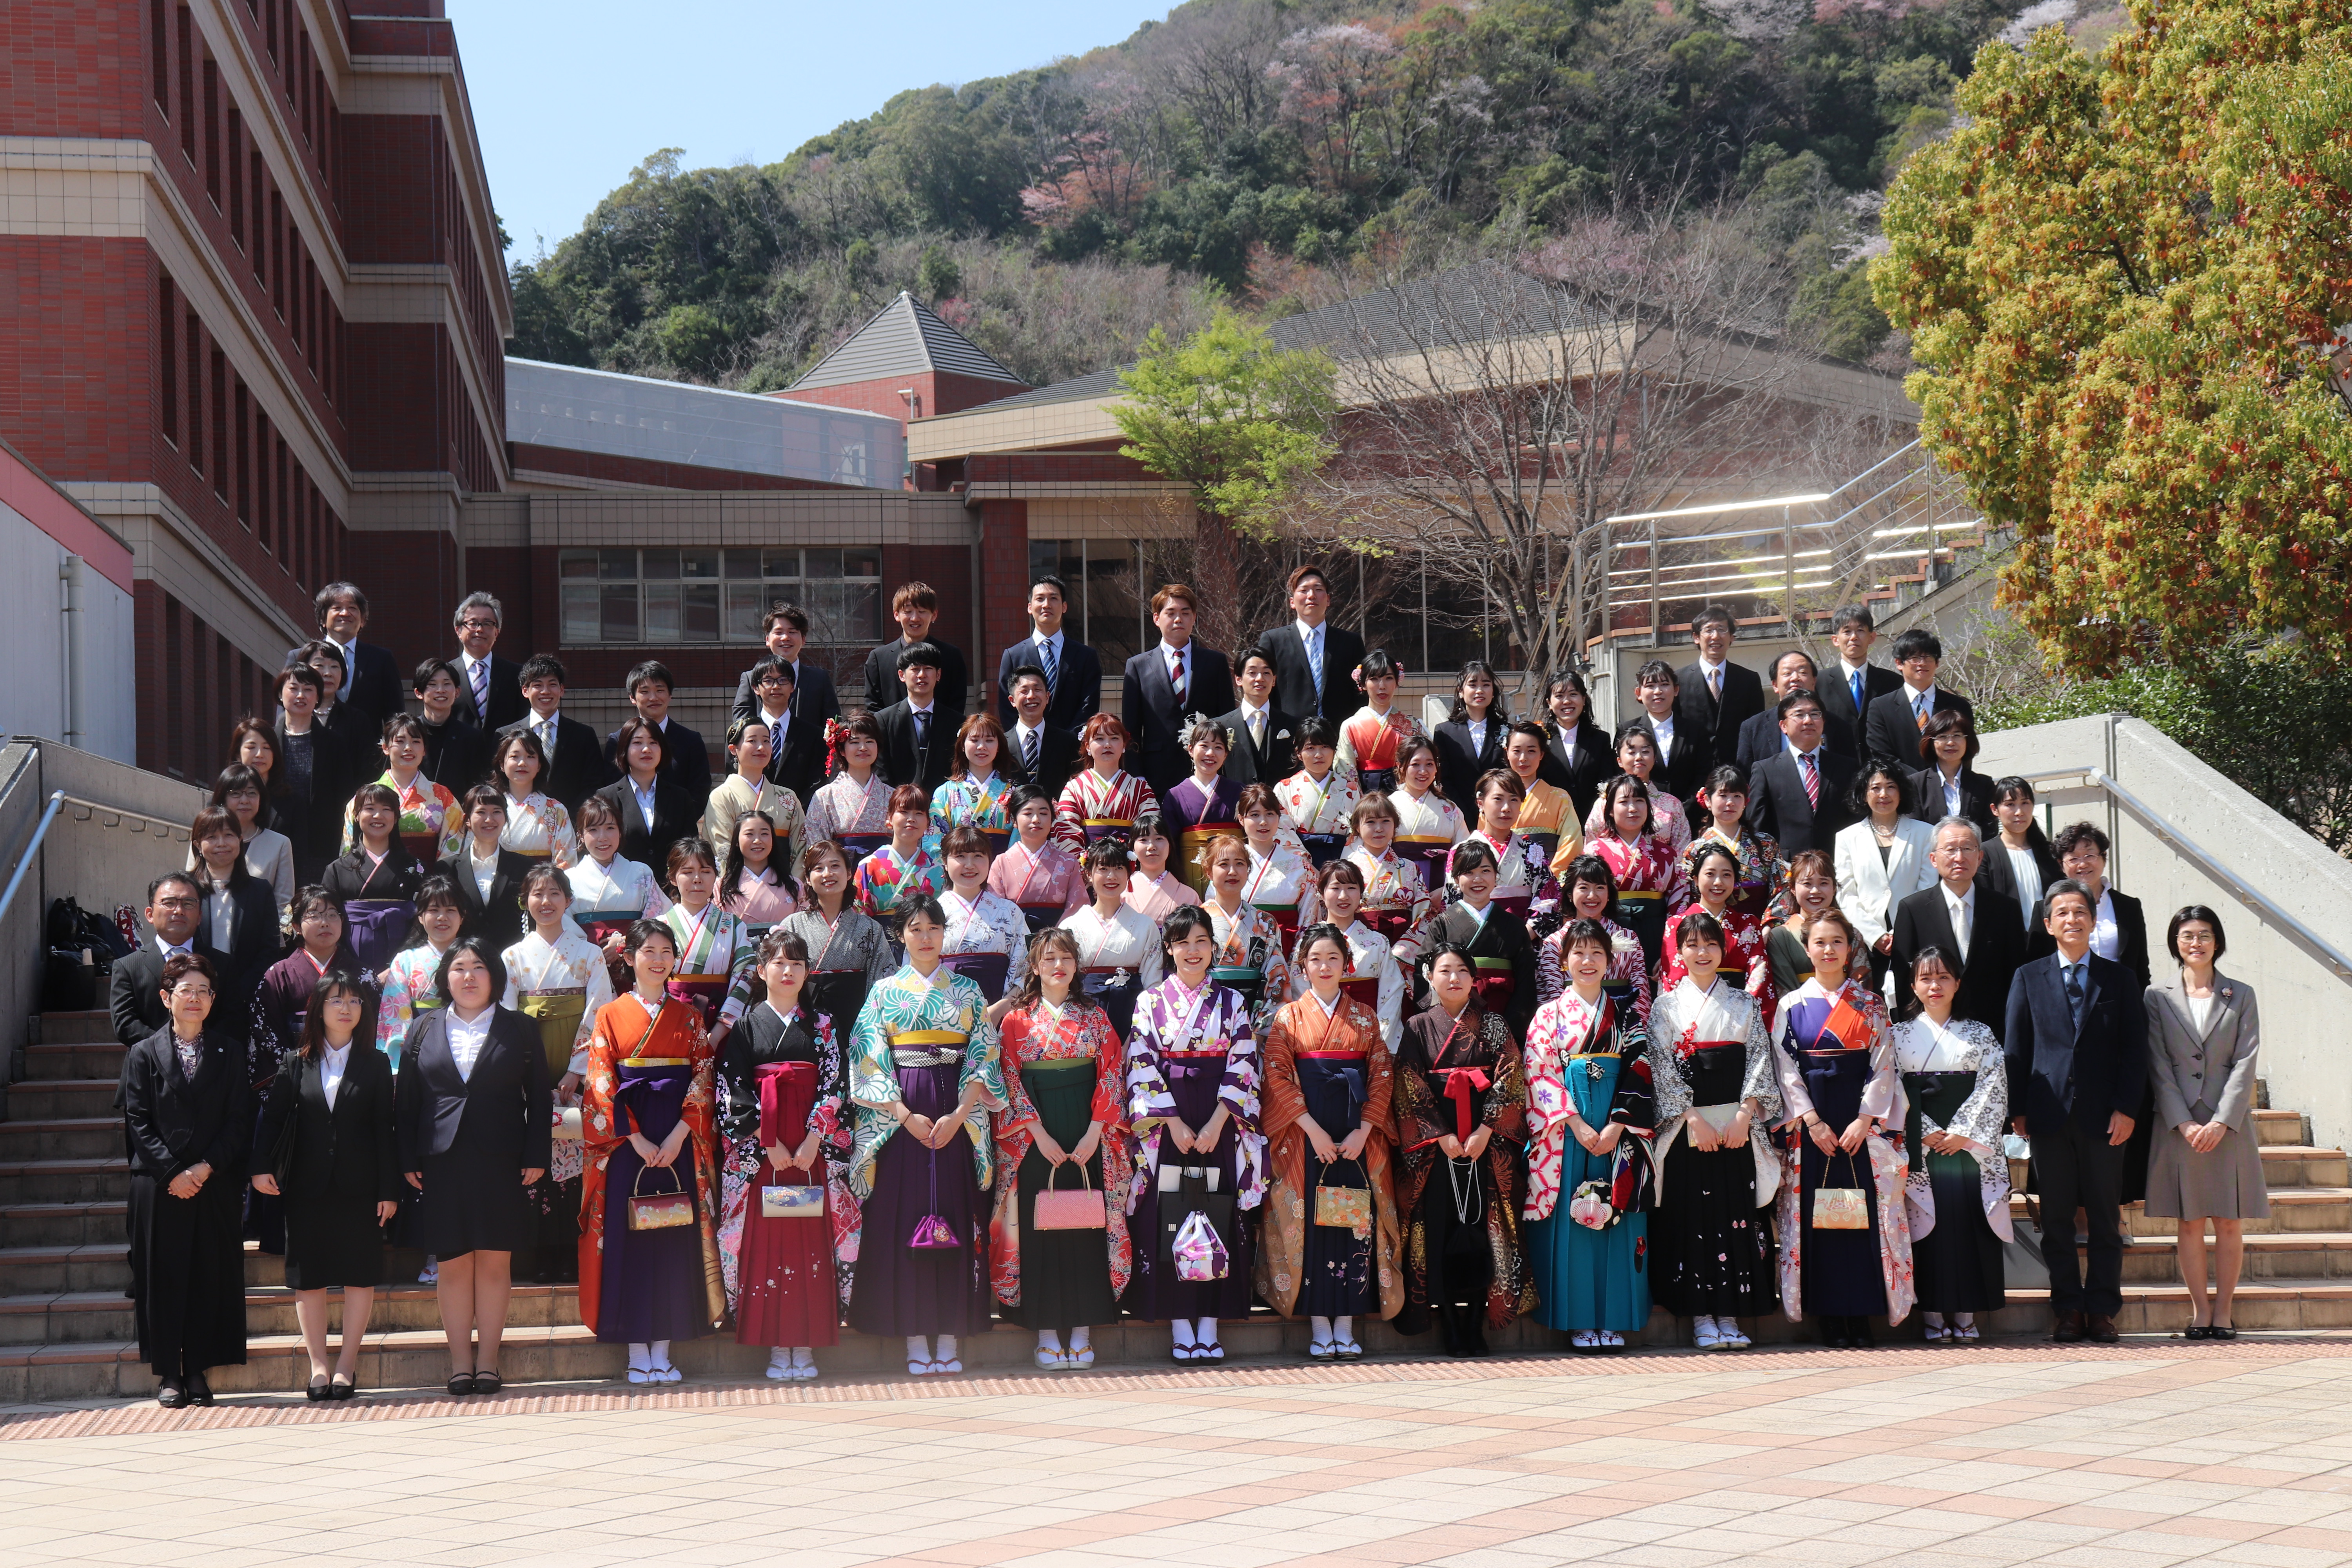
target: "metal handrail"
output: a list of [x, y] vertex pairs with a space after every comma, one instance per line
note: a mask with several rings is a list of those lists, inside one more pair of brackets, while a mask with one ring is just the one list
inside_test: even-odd
[[30, 841], [24, 851], [4, 891], [0, 891], [0, 921], [4, 919], [32, 865], [48, 829], [68, 798], [63, 790], [54, 791]]
[[175, 820], [59, 793], [60, 797], [68, 804], [83, 807], [91, 812], [103, 813], [120, 818], [130, 818], [156, 825], [165, 829], [167, 836], [173, 833], [184, 835], [186, 830], [184, 825]]

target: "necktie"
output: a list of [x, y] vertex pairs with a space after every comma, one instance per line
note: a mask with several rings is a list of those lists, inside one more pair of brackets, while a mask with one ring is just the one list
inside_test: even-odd
[[2084, 1005], [2084, 996], [2082, 979], [2082, 964], [2078, 963], [2062, 965], [2065, 991], [2074, 1026], [2078, 1031], [2081, 1026]]
[[1799, 758], [1806, 793], [1810, 805], [1817, 808], [1820, 803], [1820, 783], [1816, 753], [1811, 752], [1801, 752]]
[[1707, 680], [1711, 696], [1719, 700], [1721, 694], [1721, 671], [1719, 667], [1707, 670]]
[[919, 710], [914, 715], [917, 731], [916, 738], [919, 753], [927, 753], [929, 743], [929, 727], [931, 716], [929, 710]]
[[1951, 907], [1951, 921], [1960, 958], [1966, 960], [1971, 935], [1971, 924], [1969, 911], [1967, 902], [1963, 900]]
[[1318, 626], [1308, 632], [1306, 641], [1315, 700], [1315, 712], [1319, 717], [1323, 712], [1323, 668], [1322, 628]]
[[541, 721], [539, 731], [543, 749], [551, 768], [555, 749], [556, 721], [551, 718]]
[[1050, 639], [1040, 644], [1044, 668], [1049, 691], [1056, 686], [1058, 678], [1058, 663], [1054, 644]]
[[1855, 670], [1850, 674], [1850, 685], [1854, 710], [1858, 716], [1863, 712], [1864, 700], [1865, 684], [1864, 673], [1861, 670]]
[[1187, 700], [1187, 685], [1183, 648], [1172, 649], [1171, 678], [1180, 712]]
[[1040, 764], [1041, 741], [1041, 730], [1030, 730], [1024, 738], [1023, 746], [1024, 768], [1034, 783]]
[[472, 669], [472, 681], [478, 714], [487, 723], [488, 667], [487, 660], [476, 660]]
[[1262, 752], [1265, 744], [1265, 711], [1261, 710], [1249, 718], [1249, 727], [1254, 746]]
[[1929, 717], [1928, 696], [1925, 692], [1916, 696], [1914, 703], [1916, 722], [1918, 729], [1924, 731]]

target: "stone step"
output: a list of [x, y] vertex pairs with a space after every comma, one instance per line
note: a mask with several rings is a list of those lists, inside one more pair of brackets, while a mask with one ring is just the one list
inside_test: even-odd
[[0, 1165], [9, 1162], [121, 1157], [124, 1147], [121, 1117], [115, 1115], [71, 1117], [26, 1118], [0, 1121]]
[[27, 1079], [8, 1087], [5, 1101], [5, 1122], [33, 1121], [87, 1121], [110, 1119], [116, 1115], [115, 1100], [120, 1079], [92, 1077], [77, 1079]]
[[[130, 1282], [127, 1240], [119, 1232], [112, 1237], [80, 1244], [0, 1247], [0, 1296], [17, 1297], [31, 1295], [115, 1291], [126, 1289]], [[263, 1254], [248, 1243], [243, 1256], [247, 1289], [283, 1285], [283, 1258]]]
[[47, 1043], [28, 1045], [24, 1052], [27, 1081], [102, 1078], [110, 1083], [118, 1082], [125, 1048], [110, 1041], [92, 1044]]
[[[2352, 1232], [2273, 1232], [2244, 1236], [2243, 1279], [2352, 1279]], [[2170, 1235], [2137, 1237], [2124, 1253], [2124, 1279], [2128, 1283], [2174, 1283], [2179, 1280], [2177, 1238]]]
[[0, 1248], [72, 1246], [123, 1240], [125, 1234], [127, 1201], [31, 1203], [0, 1205]]
[[[136, 1331], [132, 1304], [120, 1289], [0, 1297], [0, 1345], [58, 1345], [134, 1339]], [[406, 1281], [377, 1289], [371, 1312], [369, 1331], [439, 1331], [440, 1319], [436, 1289], [415, 1283], [412, 1269]], [[568, 1286], [519, 1285], [514, 1287], [508, 1321], [516, 1327], [567, 1327], [580, 1324], [576, 1289]], [[299, 1336], [294, 1293], [281, 1286], [251, 1288], [246, 1294], [247, 1332], [253, 1337]], [[340, 1335], [343, 1314], [340, 1292], [328, 1295], [330, 1331]]]
[[2302, 1111], [2263, 1109], [2252, 1112], [2257, 1141], [2265, 1145], [2306, 1145], [2313, 1142], [2307, 1117]]
[[46, 1012], [39, 1015], [39, 1040], [44, 1045], [61, 1045], [83, 1043], [114, 1043], [115, 1037], [111, 1015], [107, 1009]]
[[0, 1160], [0, 1205], [94, 1203], [121, 1203], [127, 1199], [130, 1180], [128, 1163], [118, 1141], [116, 1147], [102, 1157]]
[[[2272, 1213], [2268, 1217], [2243, 1221], [2244, 1233], [2250, 1240], [2256, 1236], [2282, 1233], [2352, 1231], [2352, 1187], [2302, 1186], [2273, 1187], [2267, 1192]], [[2141, 1204], [2126, 1205], [2123, 1213], [2128, 1233], [2137, 1237], [2169, 1239], [2176, 1235], [2176, 1220], [2147, 1215]], [[2012, 1192], [2011, 1216], [2021, 1219], [2028, 1216], [2027, 1198], [2021, 1193]]]
[[2307, 1144], [2263, 1144], [2261, 1152], [2266, 1184], [2273, 1190], [2293, 1186], [2342, 1187], [2352, 1184], [2352, 1168], [2347, 1168], [2347, 1156], [2342, 1149], [2315, 1147]]

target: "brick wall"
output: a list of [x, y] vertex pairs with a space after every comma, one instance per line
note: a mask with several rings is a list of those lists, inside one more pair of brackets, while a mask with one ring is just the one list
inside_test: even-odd
[[914, 375], [888, 377], [808, 389], [792, 389], [777, 394], [780, 398], [858, 410], [906, 420], [909, 412], [908, 400], [899, 395], [902, 388], [919, 394], [920, 418], [954, 413], [1026, 391], [1025, 385], [944, 372], [925, 372]]

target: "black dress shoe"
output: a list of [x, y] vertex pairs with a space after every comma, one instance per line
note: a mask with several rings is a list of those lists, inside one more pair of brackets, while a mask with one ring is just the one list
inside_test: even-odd
[[1823, 1317], [1821, 1342], [1825, 1348], [1839, 1349], [1849, 1348], [1850, 1342], [1843, 1317]]
[[189, 1375], [187, 1382], [188, 1399], [191, 1404], [202, 1406], [212, 1406], [215, 1403], [214, 1394], [205, 1377], [200, 1373]]
[[329, 1382], [325, 1380], [317, 1380], [307, 1385], [306, 1392], [307, 1399], [313, 1402], [326, 1401], [333, 1397]]
[[1849, 1320], [1849, 1348], [1874, 1348], [1875, 1342], [1867, 1317], [1853, 1317]]
[[162, 1408], [175, 1409], [185, 1407], [191, 1402], [184, 1383], [166, 1379], [160, 1384], [157, 1395], [157, 1403]]
[[356, 1390], [355, 1382], [339, 1379], [331, 1379], [328, 1386], [327, 1398], [337, 1401], [349, 1400], [354, 1396]]
[[2234, 1341], [2239, 1337], [2237, 1330], [2231, 1325], [2217, 1325], [2209, 1326], [2205, 1337], [2216, 1341]]

